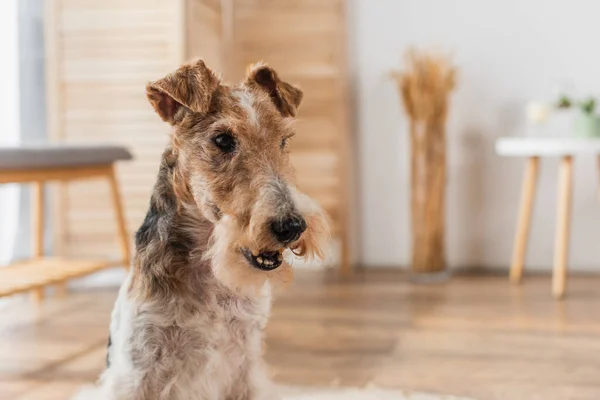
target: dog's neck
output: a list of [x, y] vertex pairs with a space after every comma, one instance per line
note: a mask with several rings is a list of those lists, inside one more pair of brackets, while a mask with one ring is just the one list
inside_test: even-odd
[[153, 298], [167, 298], [180, 295], [195, 295], [194, 290], [204, 281], [213, 277], [209, 262], [203, 261], [202, 255], [208, 246], [214, 225], [202, 215], [198, 208], [182, 199], [176, 188], [177, 161], [170, 147], [163, 154], [157, 180], [151, 196], [149, 208], [144, 220], [135, 237], [136, 251], [133, 268], [132, 287], [138, 296]]

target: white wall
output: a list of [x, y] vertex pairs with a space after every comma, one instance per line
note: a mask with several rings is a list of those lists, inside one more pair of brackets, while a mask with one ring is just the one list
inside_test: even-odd
[[[562, 1], [558, 0], [354, 0], [351, 4], [351, 53], [356, 86], [361, 188], [361, 226], [362, 261], [368, 265], [408, 265], [410, 260], [408, 146], [407, 125], [394, 85], [387, 77], [388, 72], [400, 65], [400, 56], [410, 45], [431, 46], [452, 52], [460, 71], [459, 87], [452, 99], [448, 129], [449, 147], [448, 227], [448, 258], [451, 266], [508, 267], [511, 256], [523, 160], [499, 158], [493, 154], [493, 140], [501, 135], [521, 135], [526, 129], [524, 106], [531, 99], [552, 99], [557, 93], [557, 85], [572, 84], [579, 93], [600, 94], [600, 2], [589, 0]], [[571, 267], [578, 269], [600, 269], [600, 206], [597, 189], [598, 176], [593, 158], [576, 158], [574, 210], [572, 230]], [[556, 198], [556, 160], [543, 160], [537, 195], [527, 263], [533, 268], [548, 269], [552, 265]]]
[[[47, 137], [46, 122], [45, 70], [44, 65], [44, 32], [43, 28], [44, 0], [14, 0], [18, 5], [18, 37], [20, 117], [20, 142], [25, 143], [44, 141]], [[16, 231], [16, 239], [13, 256], [16, 260], [30, 257], [32, 253], [31, 238], [31, 185], [22, 185], [20, 188], [18, 222], [18, 227]], [[50, 203], [46, 205], [44, 245], [45, 243], [45, 254], [52, 254], [53, 249], [52, 220], [52, 208]], [[47, 188], [47, 198], [51, 201], [51, 191]]]

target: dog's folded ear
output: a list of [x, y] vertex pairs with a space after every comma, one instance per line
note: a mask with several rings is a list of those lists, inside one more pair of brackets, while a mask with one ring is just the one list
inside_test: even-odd
[[273, 69], [262, 63], [257, 63], [249, 67], [245, 84], [251, 87], [256, 87], [267, 92], [275, 105], [284, 117], [295, 117], [298, 108], [302, 102], [303, 94], [301, 90], [290, 84], [279, 79], [278, 75]]
[[183, 106], [194, 112], [201, 113], [205, 113], [209, 110], [211, 99], [213, 94], [220, 84], [220, 79], [213, 71], [206, 66], [203, 60], [199, 59], [185, 64], [174, 72], [159, 80], [148, 83], [146, 90], [148, 99], [154, 109], [161, 118], [172, 125], [176, 123], [176, 114]]

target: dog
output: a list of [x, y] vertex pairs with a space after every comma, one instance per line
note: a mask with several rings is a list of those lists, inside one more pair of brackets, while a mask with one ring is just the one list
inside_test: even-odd
[[322, 258], [329, 239], [327, 216], [317, 204], [294, 185], [294, 174], [289, 155], [288, 142], [294, 134], [293, 122], [303, 97], [302, 90], [282, 80], [272, 68], [262, 63], [251, 66], [244, 81], [236, 85], [226, 85], [201, 59], [186, 63], [170, 75], [146, 85], [147, 98], [158, 115], [171, 126], [171, 142], [164, 152], [146, 216], [136, 235], [136, 253], [132, 267], [120, 291], [112, 314], [106, 369], [96, 386], [82, 391], [74, 398], [84, 400], [271, 400], [278, 399], [262, 359], [263, 332], [269, 316], [273, 294], [292, 280], [291, 257]]

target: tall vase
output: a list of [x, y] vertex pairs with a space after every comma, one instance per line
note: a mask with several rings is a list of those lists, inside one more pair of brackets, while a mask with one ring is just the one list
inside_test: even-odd
[[445, 127], [450, 93], [455, 87], [456, 70], [446, 57], [412, 49], [406, 54], [404, 70], [392, 74], [396, 80], [405, 110], [410, 122], [411, 156], [411, 192], [412, 260], [411, 269], [414, 281], [426, 281], [445, 279], [447, 275], [445, 255], [445, 197], [446, 175], [446, 136]]
[[445, 254], [445, 201], [446, 171], [446, 150], [444, 121], [435, 120], [411, 121], [410, 127], [411, 137], [411, 203], [412, 247], [412, 271], [414, 279], [427, 279], [445, 276], [446, 267]]

